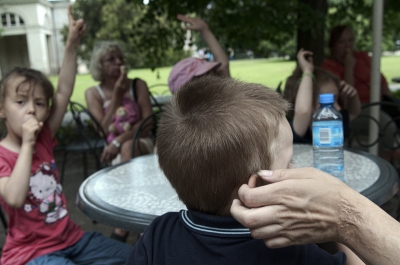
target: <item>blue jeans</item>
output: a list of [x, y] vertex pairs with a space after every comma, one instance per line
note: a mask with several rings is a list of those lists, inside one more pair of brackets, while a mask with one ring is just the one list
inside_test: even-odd
[[30, 261], [27, 265], [38, 265], [51, 264], [57, 265], [88, 264], [102, 264], [106, 265], [113, 264], [117, 265], [125, 263], [133, 247], [122, 242], [104, 236], [98, 232], [85, 232], [81, 239], [75, 244], [62, 250], [57, 251], [44, 255], [38, 257]]

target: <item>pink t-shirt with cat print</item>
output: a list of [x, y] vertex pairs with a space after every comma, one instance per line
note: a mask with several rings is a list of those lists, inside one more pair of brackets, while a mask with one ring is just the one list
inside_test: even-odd
[[[24, 205], [19, 209], [9, 207], [1, 197], [0, 202], [3, 208], [9, 216], [8, 229], [5, 246], [4, 245], [1, 260], [1, 264], [5, 265], [10, 264], [25, 264], [36, 257], [69, 247], [77, 242], [83, 235], [83, 230], [70, 219], [67, 207], [66, 199], [59, 181], [59, 177], [53, 154], [53, 148], [56, 144], [56, 139], [52, 138], [50, 128], [45, 124], [37, 138], [36, 149], [33, 155], [30, 180], [30, 187]], [[19, 154], [0, 146], [0, 177], [5, 177], [10, 176], [17, 160]]]

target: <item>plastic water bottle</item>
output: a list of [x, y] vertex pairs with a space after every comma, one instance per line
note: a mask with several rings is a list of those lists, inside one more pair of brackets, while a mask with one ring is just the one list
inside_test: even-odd
[[313, 147], [313, 159], [314, 167], [334, 176], [343, 181], [344, 181], [344, 158], [343, 145], [344, 141], [342, 115], [333, 107], [334, 99], [334, 94], [320, 94], [319, 99], [320, 107], [313, 116], [312, 123]]

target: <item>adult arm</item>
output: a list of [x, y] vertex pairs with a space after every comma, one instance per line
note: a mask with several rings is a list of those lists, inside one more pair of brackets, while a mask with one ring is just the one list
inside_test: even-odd
[[69, 6], [68, 13], [69, 23], [69, 27], [67, 40], [62, 65], [60, 71], [57, 90], [54, 96], [52, 104], [52, 111], [47, 121], [53, 137], [55, 136], [62, 122], [70, 98], [74, 87], [77, 65], [76, 61], [77, 57], [77, 50], [80, 40], [86, 29], [86, 25], [82, 19], [75, 21], [72, 15], [72, 6]]
[[354, 86], [354, 68], [356, 63], [356, 59], [355, 58], [352, 50], [348, 48], [346, 51], [345, 57], [343, 62], [341, 62], [344, 66], [344, 75], [343, 80], [347, 83], [352, 86]]
[[186, 31], [187, 29], [198, 31], [209, 48], [214, 57], [214, 61], [222, 63], [218, 69], [217, 68], [217, 73], [222, 76], [230, 77], [229, 65], [229, 61], [228, 57], [216, 38], [205, 22], [199, 18], [193, 18], [179, 14], [177, 17], [180, 20], [190, 24], [190, 25], [186, 27]]
[[352, 86], [351, 86], [344, 81], [340, 81], [340, 98], [343, 105], [342, 107], [348, 111], [350, 121], [354, 120], [360, 113], [361, 111], [361, 105], [358, 94], [357, 90]]
[[240, 200], [234, 200], [231, 209], [232, 215], [245, 226], [250, 228], [253, 238], [263, 238], [268, 247], [277, 248], [291, 245], [335, 241], [346, 245], [366, 263], [374, 265], [384, 264], [393, 265], [400, 263], [400, 224], [371, 201], [349, 187], [339, 180], [323, 172], [313, 168], [301, 168], [258, 172], [264, 180], [273, 184], [255, 188], [254, 185], [256, 176], [252, 176], [248, 184], [242, 185], [238, 192]]
[[[294, 105], [294, 113], [292, 125], [295, 132], [301, 137], [303, 137], [307, 131], [310, 125], [312, 117], [313, 105], [313, 70], [314, 68], [312, 58], [312, 52], [307, 51], [300, 49], [297, 55], [298, 63], [303, 73], [297, 93]], [[306, 56], [309, 56], [307, 61]]]

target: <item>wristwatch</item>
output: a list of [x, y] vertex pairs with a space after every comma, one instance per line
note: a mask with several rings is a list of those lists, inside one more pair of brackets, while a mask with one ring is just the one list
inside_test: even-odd
[[117, 148], [119, 149], [121, 145], [115, 138], [111, 143]]

